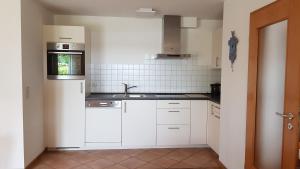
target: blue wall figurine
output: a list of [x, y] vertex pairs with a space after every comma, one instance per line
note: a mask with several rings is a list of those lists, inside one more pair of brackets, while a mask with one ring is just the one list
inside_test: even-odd
[[238, 39], [235, 35], [235, 31], [231, 31], [231, 37], [229, 41], [228, 40], [229, 50], [229, 59], [231, 62], [231, 67], [233, 73], [233, 65], [237, 57], [237, 49]]

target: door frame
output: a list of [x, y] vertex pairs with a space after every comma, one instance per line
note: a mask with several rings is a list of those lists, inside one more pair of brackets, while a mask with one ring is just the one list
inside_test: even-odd
[[249, 52], [248, 75], [247, 111], [246, 141], [245, 169], [259, 169], [255, 167], [255, 132], [257, 93], [258, 67], [259, 47], [259, 30], [265, 27], [281, 21], [288, 20], [287, 45], [286, 74], [284, 110], [285, 113], [292, 112], [296, 116], [292, 123], [294, 126], [294, 132], [288, 132], [287, 125], [287, 119], [284, 120], [283, 139], [283, 144], [282, 169], [295, 169], [297, 164], [298, 155], [299, 125], [298, 121], [299, 121], [300, 95], [300, 20], [300, 0], [278, 0], [266, 6], [251, 13], [250, 18], [250, 29]]

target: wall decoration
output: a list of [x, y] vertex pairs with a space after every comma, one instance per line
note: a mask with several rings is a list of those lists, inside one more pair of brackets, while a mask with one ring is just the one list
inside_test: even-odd
[[235, 35], [235, 31], [231, 31], [231, 37], [229, 41], [228, 40], [229, 50], [229, 59], [231, 62], [231, 67], [233, 73], [234, 68], [233, 70], [233, 65], [237, 57], [237, 49], [238, 39]]

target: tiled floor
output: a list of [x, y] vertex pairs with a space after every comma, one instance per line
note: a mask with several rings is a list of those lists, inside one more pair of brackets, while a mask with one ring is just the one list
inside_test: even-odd
[[224, 169], [218, 161], [217, 156], [211, 149], [205, 148], [187, 148], [183, 149], [148, 149], [144, 150], [140, 149], [122, 150], [112, 150], [78, 151], [45, 152], [33, 165], [30, 169], [161, 169], [172, 168], [176, 169], [182, 168], [187, 169], [191, 168], [198, 169]]

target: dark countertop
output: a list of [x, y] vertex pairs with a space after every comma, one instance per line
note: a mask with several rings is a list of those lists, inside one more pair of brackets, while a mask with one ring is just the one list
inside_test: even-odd
[[218, 104], [220, 104], [220, 97], [212, 97], [210, 93], [193, 93], [181, 94], [171, 93], [173, 94], [167, 93], [131, 93], [128, 95], [141, 95], [144, 97], [125, 97], [124, 94], [118, 93], [93, 93], [89, 95], [88, 95], [85, 100], [87, 101], [92, 100], [209, 100]]

